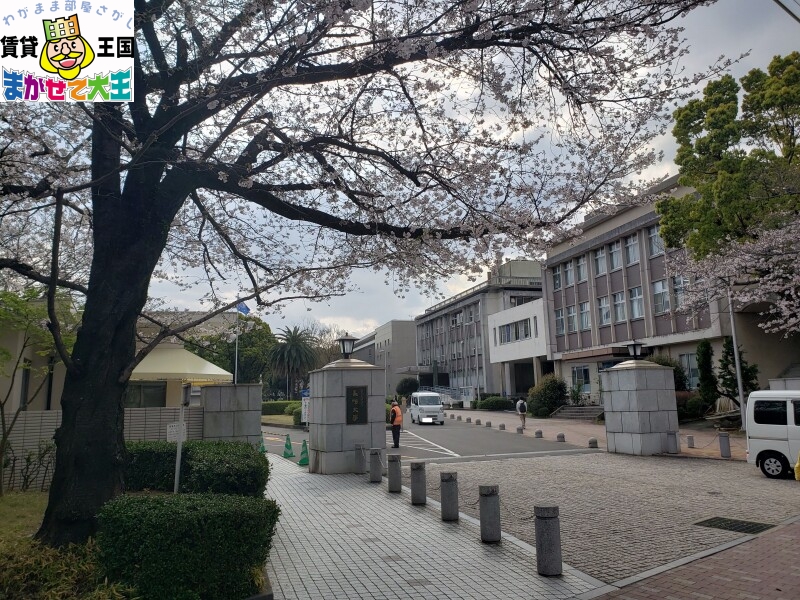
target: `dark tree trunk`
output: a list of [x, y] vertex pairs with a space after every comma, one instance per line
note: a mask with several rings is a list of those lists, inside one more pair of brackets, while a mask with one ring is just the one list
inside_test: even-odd
[[151, 275], [163, 250], [171, 221], [180, 205], [179, 194], [163, 185], [163, 168], [154, 156], [143, 162], [148, 167], [127, 171], [124, 193], [120, 193], [120, 153], [118, 139], [122, 134], [118, 107], [99, 104], [95, 110], [97, 120], [93, 129], [92, 178], [99, 183], [92, 188], [94, 252], [84, 313], [72, 356], [74, 368], [68, 371], [62, 396], [62, 422], [56, 433], [56, 463], [46, 514], [36, 537], [52, 546], [83, 542], [95, 532], [97, 514], [101, 505], [123, 491], [123, 465], [125, 454], [123, 431], [123, 397], [128, 381], [121, 381], [121, 374], [134, 358], [137, 319], [145, 303]]

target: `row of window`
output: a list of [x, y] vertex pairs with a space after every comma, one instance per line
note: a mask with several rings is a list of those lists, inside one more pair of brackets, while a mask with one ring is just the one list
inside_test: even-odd
[[[587, 330], [591, 328], [589, 301], [578, 303], [576, 313], [576, 305], [566, 306], [566, 311], [560, 308], [555, 310], [555, 317], [556, 335], [564, 335], [566, 321], [566, 331], [572, 333], [578, 330]], [[625, 292], [619, 292], [597, 298], [597, 326], [610, 325], [613, 311], [613, 322], [621, 322], [626, 320], [626, 303]], [[671, 305], [667, 280], [660, 280], [653, 283], [653, 299], [654, 315], [663, 314], [669, 312]], [[643, 300], [643, 291], [641, 286], [637, 286], [628, 290], [628, 300], [627, 304], [631, 320], [644, 317]], [[672, 278], [676, 306], [680, 306], [683, 301], [687, 281], [685, 277], [678, 276]]]
[[[591, 253], [594, 267], [594, 275], [598, 276], [622, 268], [622, 254], [624, 241], [625, 265], [637, 264], [640, 260], [638, 232], [621, 240], [617, 240], [603, 247], [596, 249]], [[587, 255], [582, 255], [574, 259], [552, 267], [553, 290], [557, 290], [575, 283], [588, 280]], [[655, 225], [648, 228], [648, 248], [650, 258], [664, 253], [664, 245], [660, 235], [660, 225]]]
[[[499, 332], [499, 341], [500, 345], [531, 338], [531, 319], [527, 318], [515, 322], [500, 326], [494, 330], [494, 345], [497, 346], [498, 342], [498, 330]], [[538, 338], [538, 324], [537, 317], [533, 316], [533, 335]]]

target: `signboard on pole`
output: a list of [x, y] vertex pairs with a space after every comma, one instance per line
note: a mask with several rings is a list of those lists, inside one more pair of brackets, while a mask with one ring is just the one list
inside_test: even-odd
[[301, 423], [308, 423], [310, 416], [310, 389], [307, 388], [300, 391], [301, 401]]
[[186, 441], [186, 422], [174, 422], [167, 425], [167, 442], [177, 442], [179, 439], [179, 433], [180, 435], [180, 441]]

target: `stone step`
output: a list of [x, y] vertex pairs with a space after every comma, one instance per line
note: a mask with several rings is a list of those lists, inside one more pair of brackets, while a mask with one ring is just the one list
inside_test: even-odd
[[594, 420], [604, 412], [603, 407], [598, 405], [594, 406], [586, 406], [582, 407], [576, 406], [571, 406], [567, 405], [560, 408], [550, 414], [551, 418], [556, 418], [582, 420]]

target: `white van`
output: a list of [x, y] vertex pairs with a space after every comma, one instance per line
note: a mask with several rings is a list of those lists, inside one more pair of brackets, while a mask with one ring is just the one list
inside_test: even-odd
[[800, 452], [800, 390], [753, 391], [747, 400], [746, 415], [747, 455], [748, 462], [757, 465], [767, 477], [774, 478], [786, 477], [792, 473], [792, 468]]
[[410, 412], [412, 423], [416, 422], [420, 424], [428, 422], [444, 425], [444, 408], [441, 397], [438, 393], [432, 392], [414, 392], [411, 397]]

